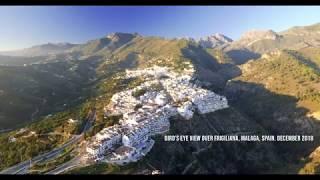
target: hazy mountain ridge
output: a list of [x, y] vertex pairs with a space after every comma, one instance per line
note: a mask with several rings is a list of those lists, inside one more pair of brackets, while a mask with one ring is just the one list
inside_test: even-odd
[[4, 51], [0, 52], [1, 55], [12, 56], [24, 56], [29, 57], [42, 56], [46, 56], [52, 54], [56, 54], [63, 53], [68, 50], [76, 46], [77, 46], [77, 44], [65, 43], [46, 43], [48, 44], [38, 45], [29, 48], [18, 50], [8, 51]]
[[[244, 33], [238, 40], [234, 40], [222, 34], [217, 33], [206, 37], [201, 37], [200, 39], [188, 38], [182, 38], [193, 42], [197, 42], [202, 48], [215, 48], [222, 49], [227, 53], [231, 51], [242, 50], [260, 54], [277, 49], [292, 49], [296, 50], [307, 47], [320, 47], [320, 40], [319, 36], [320, 32], [320, 24], [318, 23], [313, 25], [294, 27], [281, 32], [276, 32], [272, 30], [251, 30]], [[138, 34], [122, 33], [113, 33], [99, 39], [89, 41], [83, 44], [59, 43], [51, 43], [35, 46], [21, 50], [2, 52], [0, 52], [1, 55], [14, 56], [43, 56], [51, 54], [74, 52], [81, 52], [83, 55], [93, 53], [97, 53], [100, 51], [111, 51], [127, 43], [136, 37], [142, 37]]]

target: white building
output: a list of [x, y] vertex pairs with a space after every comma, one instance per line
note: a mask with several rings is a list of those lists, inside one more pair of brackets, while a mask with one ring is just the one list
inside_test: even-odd
[[[132, 71], [126, 70], [126, 78], [130, 78], [139, 76], [143, 76], [147, 81], [132, 89], [127, 90], [114, 94], [109, 105], [105, 107], [105, 115], [124, 115], [119, 121], [119, 125], [106, 128], [96, 134], [92, 141], [87, 148], [87, 152], [89, 156], [98, 161], [102, 160], [109, 163], [124, 164], [137, 161], [147, 154], [153, 146], [154, 142], [150, 137], [157, 134], [162, 134], [170, 130], [170, 123], [169, 118], [179, 114], [185, 119], [191, 119], [196, 109], [202, 114], [214, 111], [228, 107], [227, 99], [212, 92], [201, 88], [190, 82], [193, 78], [193, 66], [190, 64], [190, 68], [185, 70], [184, 76], [169, 70], [169, 68], [156, 66], [140, 70]], [[142, 91], [137, 98], [133, 96], [137, 91]], [[160, 88], [153, 88], [154, 84]]]
[[149, 140], [141, 144], [138, 148], [130, 146], [126, 146], [124, 145], [118, 148], [109, 155], [108, 155], [104, 161], [104, 162], [116, 164], [120, 165], [124, 165], [129, 163], [131, 162], [135, 162], [137, 161], [146, 155], [152, 148], [154, 144], [154, 140], [150, 139]]
[[88, 144], [87, 145], [86, 150], [88, 153], [89, 157], [94, 159], [104, 155], [107, 150], [112, 150], [116, 145], [120, 145], [122, 139], [121, 132], [121, 127], [117, 126], [113, 126], [111, 127], [105, 128], [99, 132], [99, 133], [94, 136], [92, 141]]
[[194, 113], [193, 110], [194, 112], [194, 108], [192, 103], [188, 101], [186, 102], [184, 102], [181, 106], [177, 108], [178, 113], [183, 117], [188, 120], [192, 118]]
[[148, 140], [149, 136], [149, 128], [148, 128], [142, 124], [135, 125], [131, 124], [127, 126], [125, 131], [122, 137], [122, 144], [125, 146], [135, 146], [142, 142], [144, 142]]

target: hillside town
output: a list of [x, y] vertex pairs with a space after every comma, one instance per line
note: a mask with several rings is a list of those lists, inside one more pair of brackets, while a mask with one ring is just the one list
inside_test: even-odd
[[192, 83], [194, 70], [191, 64], [183, 73], [177, 73], [171, 70], [167, 67], [163, 67], [155, 66], [140, 70], [126, 71], [126, 78], [144, 77], [146, 81], [137, 87], [114, 94], [110, 102], [105, 108], [105, 116], [123, 115], [118, 124], [104, 129], [98, 133], [87, 143], [86, 152], [86, 158], [91, 160], [122, 165], [132, 162], [136, 162], [147, 154], [152, 148], [155, 142], [151, 137], [154, 135], [161, 134], [168, 132], [170, 128], [169, 118], [178, 115], [187, 120], [191, 120], [195, 111], [201, 114], [213, 112], [221, 109], [228, 108], [228, 103], [225, 97], [218, 95], [211, 91], [204, 89]]

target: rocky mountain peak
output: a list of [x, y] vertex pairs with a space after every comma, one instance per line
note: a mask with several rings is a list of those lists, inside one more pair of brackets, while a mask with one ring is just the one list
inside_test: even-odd
[[117, 32], [109, 34], [108, 33], [107, 38], [110, 39], [112, 41], [117, 41], [123, 38], [127, 39], [128, 38], [132, 38], [139, 35], [140, 34], [135, 33], [131, 34], [133, 33], [126, 33]]
[[211, 36], [208, 37], [211, 38], [227, 43], [234, 41], [232, 39], [222, 34], [218, 33], [215, 34]]
[[217, 33], [203, 38], [200, 38], [199, 42], [200, 46], [207, 48], [213, 48], [217, 47], [222, 46], [224, 45], [232, 42], [232, 39], [222, 34]]
[[268, 39], [275, 40], [280, 36], [277, 33], [272, 30], [251, 30], [245, 33], [241, 36], [240, 40], [249, 40], [249, 41], [253, 40], [257, 40]]

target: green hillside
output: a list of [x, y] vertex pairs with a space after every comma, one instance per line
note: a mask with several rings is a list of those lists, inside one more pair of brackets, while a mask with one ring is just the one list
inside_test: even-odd
[[87, 89], [90, 85], [91, 79], [95, 77], [95, 72], [94, 68], [97, 64], [97, 60], [93, 58], [82, 61], [75, 61], [49, 63], [43, 64], [38, 64], [26, 66], [0, 66], [0, 89], [1, 93], [0, 112], [0, 126], [3, 128], [14, 128], [22, 125], [41, 116], [46, 115], [63, 110], [76, 104], [83, 100], [89, 93], [91, 89]]

